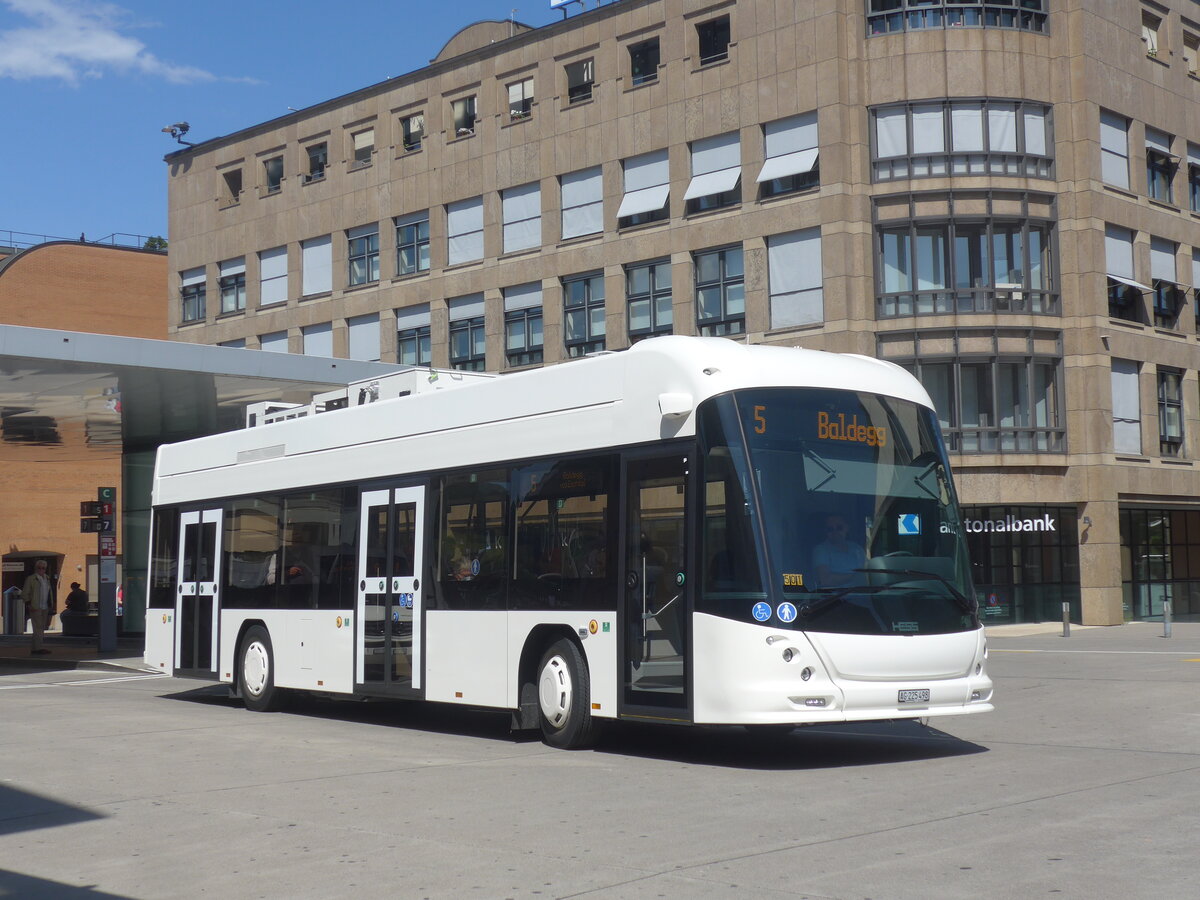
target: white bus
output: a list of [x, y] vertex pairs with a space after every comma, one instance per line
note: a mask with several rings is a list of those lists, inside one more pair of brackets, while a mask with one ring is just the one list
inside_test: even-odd
[[[419, 699], [512, 711], [515, 728], [539, 728], [554, 747], [587, 746], [603, 719], [775, 726], [968, 714], [991, 710], [992, 688], [959, 514], [936, 415], [926, 391], [903, 369], [869, 358], [674, 336], [548, 368], [466, 381], [452, 390], [414, 390], [408, 395], [159, 448], [155, 475], [145, 662], [166, 672], [227, 682], [252, 710], [276, 709], [290, 692]], [[412, 384], [454, 385], [462, 373], [410, 370]]]

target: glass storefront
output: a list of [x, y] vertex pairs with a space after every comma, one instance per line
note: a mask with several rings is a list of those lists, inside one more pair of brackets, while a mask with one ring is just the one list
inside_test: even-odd
[[962, 518], [971, 559], [973, 579], [984, 624], [1009, 624], [1062, 620], [1062, 602], [1069, 602], [1071, 620], [1078, 623], [1081, 617], [1077, 511], [1073, 506], [995, 505], [996, 506], [962, 506]]
[[1127, 620], [1161, 620], [1164, 600], [1171, 600], [1173, 617], [1177, 620], [1200, 621], [1200, 508], [1121, 507], [1120, 515], [1123, 612]]

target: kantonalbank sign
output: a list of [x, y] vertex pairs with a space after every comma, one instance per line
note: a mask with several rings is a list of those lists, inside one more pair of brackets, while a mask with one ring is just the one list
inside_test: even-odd
[[855, 413], [848, 421], [844, 413], [832, 417], [822, 410], [817, 416], [818, 439], [825, 440], [859, 442], [874, 447], [886, 446], [887, 428], [859, 424]]
[[1011, 532], [1056, 532], [1056, 518], [1049, 514], [1045, 514], [1040, 517], [1030, 518], [1018, 518], [1010, 515], [997, 519], [981, 519], [963, 518], [963, 526], [967, 533]]

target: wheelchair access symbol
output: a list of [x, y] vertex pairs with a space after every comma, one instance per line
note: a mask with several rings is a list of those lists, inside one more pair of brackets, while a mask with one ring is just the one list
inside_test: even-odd
[[771, 617], [772, 609], [768, 603], [760, 601], [753, 606], [752, 614], [755, 619], [760, 622], [766, 621]]
[[921, 534], [921, 523], [919, 514], [903, 514], [898, 517], [897, 533], [901, 536], [917, 536]]

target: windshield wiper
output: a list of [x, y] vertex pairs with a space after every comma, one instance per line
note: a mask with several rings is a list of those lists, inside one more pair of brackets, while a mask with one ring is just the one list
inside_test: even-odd
[[901, 569], [864, 569], [854, 570], [860, 572], [867, 572], [877, 574], [892, 574], [914, 576], [926, 576], [935, 579], [944, 585], [952, 597], [965, 612], [976, 614], [978, 609], [978, 603], [964, 595], [950, 580], [938, 573], [923, 570]]
[[893, 585], [848, 585], [835, 587], [816, 588], [810, 593], [823, 595], [817, 598], [799, 606], [798, 610], [799, 616], [806, 617], [816, 615], [841, 602], [850, 594], [871, 594], [895, 589]]

